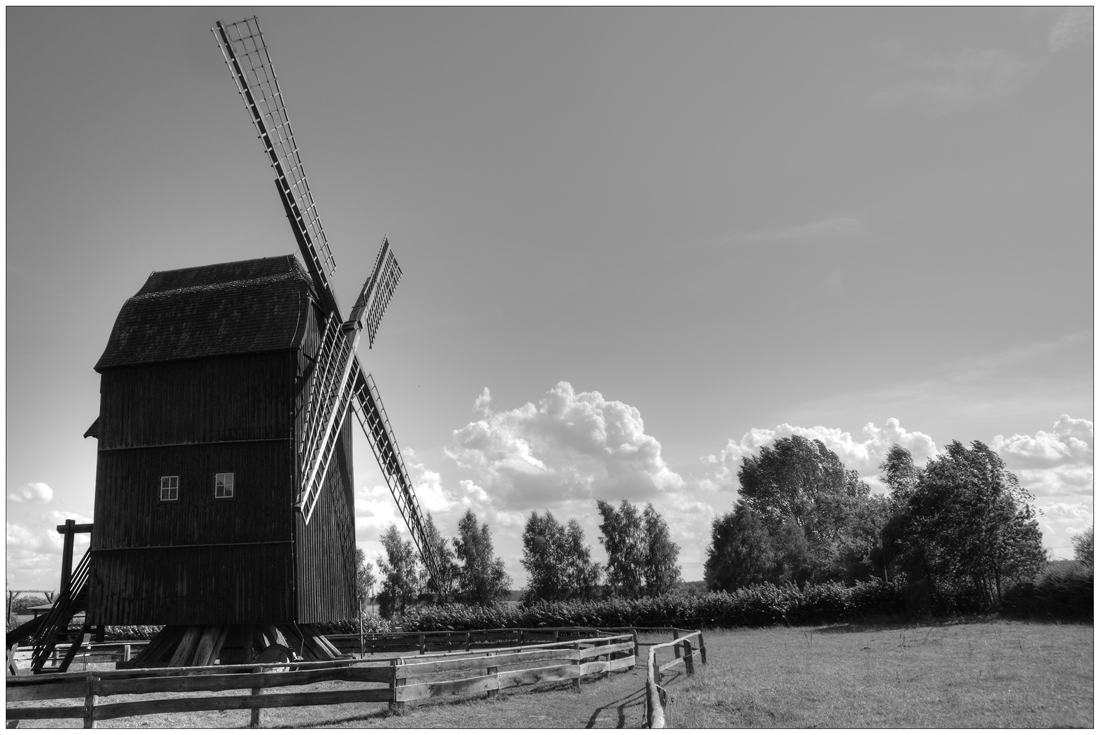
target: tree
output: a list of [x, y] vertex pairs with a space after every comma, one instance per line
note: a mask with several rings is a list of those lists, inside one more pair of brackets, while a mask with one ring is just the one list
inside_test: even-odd
[[732, 512], [714, 519], [711, 526], [711, 540], [704, 565], [704, 580], [709, 591], [731, 591], [754, 584], [770, 581], [775, 562], [770, 535], [760, 516], [744, 499], [740, 499]]
[[644, 566], [644, 577], [646, 594], [652, 596], [664, 594], [673, 590], [679, 584], [681, 575], [678, 560], [680, 547], [671, 540], [668, 525], [651, 504], [647, 504], [643, 517], [646, 545], [646, 552]]
[[591, 561], [589, 548], [584, 542], [583, 531], [576, 519], [569, 519], [568, 528], [562, 526], [548, 510], [543, 517], [533, 511], [526, 523], [523, 535], [524, 551], [522, 563], [528, 574], [529, 581], [525, 596], [526, 601], [548, 600], [555, 601], [591, 596], [598, 582], [601, 567]]
[[647, 504], [643, 512], [639, 513], [637, 507], [624, 498], [618, 509], [603, 500], [597, 500], [597, 508], [603, 520], [599, 527], [602, 534], [600, 539], [608, 555], [607, 582], [613, 594], [631, 598], [643, 595], [657, 595], [670, 591], [680, 580], [680, 571], [678, 563], [679, 546], [671, 541], [667, 524], [651, 504]]
[[1036, 514], [1029, 501], [1033, 498], [1006, 469], [1000, 457], [982, 442], [974, 441], [969, 449], [956, 441], [946, 447], [946, 451], [926, 465], [905, 505], [899, 528], [901, 545], [908, 548], [909, 573], [927, 578], [935, 588], [951, 591], [968, 590], [989, 608], [1002, 603], [1006, 582], [1033, 578], [1042, 568], [1045, 558]]
[[740, 495], [761, 517], [766, 526], [774, 533], [785, 522], [793, 523], [801, 528], [812, 549], [818, 552], [824, 541], [838, 537], [848, 512], [858, 500], [869, 495], [869, 487], [860, 481], [855, 471], [847, 472], [838, 457], [819, 440], [809, 440], [799, 435], [777, 439], [773, 447], [762, 447], [759, 456], [751, 455], [744, 457], [738, 475], [741, 487]]
[[856, 471], [846, 469], [838, 457], [820, 441], [794, 435], [776, 440], [775, 445], [762, 447], [759, 454], [744, 457], [738, 474], [741, 485], [740, 494], [745, 504], [753, 510], [768, 531], [772, 555], [769, 580], [775, 582], [791, 581], [800, 584], [833, 580], [854, 581], [872, 576], [875, 559], [880, 558], [879, 535], [886, 518], [885, 505], [871, 497], [869, 485], [861, 481]]
[[1073, 536], [1071, 539], [1073, 545], [1075, 560], [1084, 564], [1091, 568], [1094, 563], [1093, 545], [1094, 527], [1090, 526], [1087, 530], [1078, 535]]
[[451, 540], [443, 537], [436, 526], [430, 513], [425, 513], [423, 522], [427, 542], [434, 552], [437, 565], [437, 575], [434, 580], [430, 575], [426, 567], [421, 567], [421, 590], [437, 603], [444, 603], [453, 599], [457, 583], [458, 572]]
[[381, 583], [381, 590], [377, 597], [380, 615], [385, 618], [402, 615], [408, 607], [416, 601], [419, 591], [416, 553], [411, 541], [403, 540], [395, 524], [391, 524], [383, 534], [381, 540], [386, 554], [378, 557], [377, 561]]
[[370, 601], [373, 595], [373, 590], [376, 580], [372, 566], [366, 559], [365, 553], [361, 547], [356, 546], [355, 550], [356, 562], [356, 584], [357, 596], [361, 605]]
[[644, 572], [646, 557], [648, 552], [642, 516], [634, 505], [624, 498], [618, 509], [603, 500], [597, 500], [597, 507], [603, 521], [599, 526], [602, 535], [600, 539], [608, 556], [606, 571], [606, 581], [613, 594], [630, 598], [638, 597], [642, 594], [645, 583]]
[[487, 524], [478, 525], [476, 515], [469, 508], [458, 523], [458, 538], [453, 540], [454, 550], [459, 564], [457, 585], [458, 599], [469, 604], [489, 605], [506, 595], [511, 584], [511, 578], [506, 574], [503, 560], [498, 557], [494, 558], [491, 534]]

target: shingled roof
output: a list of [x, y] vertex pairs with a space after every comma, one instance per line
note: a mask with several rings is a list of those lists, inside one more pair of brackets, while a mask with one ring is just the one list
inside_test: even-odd
[[106, 349], [94, 369], [224, 355], [289, 350], [299, 347], [305, 331], [310, 301], [317, 299], [308, 274], [293, 255], [282, 256], [152, 273], [137, 294], [125, 302], [114, 325]]

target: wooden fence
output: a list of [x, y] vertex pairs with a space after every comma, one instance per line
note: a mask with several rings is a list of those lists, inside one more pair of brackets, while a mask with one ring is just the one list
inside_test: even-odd
[[[469, 652], [465, 651], [419, 655], [383, 660], [344, 659], [333, 661], [170, 668], [108, 670], [7, 678], [6, 721], [79, 718], [87, 729], [98, 721], [155, 714], [240, 709], [252, 710], [251, 724], [259, 726], [264, 708], [375, 702], [388, 704], [399, 711], [406, 702], [436, 697], [485, 693], [490, 696], [502, 689], [534, 683], [572, 680], [579, 686], [583, 676], [609, 674], [635, 666], [634, 642], [630, 634], [604, 636]], [[251, 689], [251, 694], [224, 694], [219, 696], [181, 697], [106, 703], [101, 698], [124, 695], [207, 692], [231, 692]], [[352, 682], [374, 686], [325, 691], [272, 693], [267, 690], [333, 681]], [[46, 700], [83, 699], [83, 704], [37, 704]]]
[[[660, 686], [663, 672], [676, 666], [683, 665], [688, 676], [695, 675], [694, 662], [697, 656], [702, 664], [706, 664], [706, 651], [704, 638], [701, 630], [690, 631], [673, 629], [673, 640], [666, 643], [651, 645], [648, 652], [647, 675], [645, 690], [645, 725], [652, 730], [666, 727], [666, 709], [668, 701], [667, 692]], [[674, 652], [673, 659], [658, 665], [658, 653], [670, 649]]]

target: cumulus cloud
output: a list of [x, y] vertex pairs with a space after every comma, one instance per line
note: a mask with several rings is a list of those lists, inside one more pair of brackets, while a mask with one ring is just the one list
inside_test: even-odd
[[1087, 42], [1093, 36], [1092, 20], [1093, 12], [1091, 7], [1074, 7], [1065, 11], [1051, 29], [1048, 36], [1048, 48], [1051, 53], [1057, 53], [1077, 42]]
[[461, 468], [474, 474], [474, 485], [491, 495], [497, 508], [513, 510], [545, 507], [569, 500], [589, 500], [599, 497], [625, 497], [635, 501], [646, 501], [663, 492], [684, 486], [683, 479], [669, 468], [661, 454], [661, 443], [646, 433], [641, 413], [631, 405], [606, 399], [597, 391], [577, 393], [569, 383], [563, 381], [547, 392], [537, 405], [530, 403], [510, 410], [492, 411], [487, 401], [477, 400], [485, 416], [455, 431], [453, 445], [446, 453]]
[[[61, 534], [57, 533], [56, 528], [70, 518], [79, 523], [92, 523], [92, 518], [80, 514], [55, 510], [15, 520], [9, 517], [6, 523], [6, 549], [7, 577], [10, 589], [56, 589], [60, 579], [61, 561], [63, 546]], [[88, 534], [76, 534], [74, 541], [74, 564], [86, 551], [90, 540]]]
[[860, 441], [843, 429], [820, 426], [800, 427], [784, 423], [773, 429], [750, 429], [737, 442], [731, 438], [718, 457], [713, 455], [703, 459], [706, 463], [717, 466], [714, 471], [714, 479], [720, 483], [737, 484], [736, 473], [742, 457], [757, 453], [759, 449], [779, 439], [797, 434], [809, 439], [819, 439], [832, 451], [836, 453], [846, 468], [856, 470], [862, 478], [873, 485], [877, 484], [878, 469], [892, 445], [897, 444], [909, 450], [916, 464], [920, 465], [936, 454], [937, 448], [931, 437], [924, 433], [904, 429], [897, 418], [889, 418], [881, 428], [870, 422], [863, 427], [862, 432], [866, 438]]
[[1035, 497], [1035, 504], [1043, 514], [1040, 524], [1044, 534], [1044, 544], [1053, 550], [1056, 557], [1072, 557], [1071, 537], [1092, 525], [1092, 505], [1094, 490], [1093, 463], [1093, 422], [1086, 419], [1076, 419], [1064, 414], [1054, 424], [1051, 431], [1038, 430], [1034, 435], [995, 436], [990, 445], [1004, 460], [1007, 468], [1017, 476], [1021, 485]]
[[49, 503], [53, 500], [54, 494], [53, 490], [45, 483], [39, 482], [32, 482], [24, 485], [16, 490], [8, 493], [8, 501], [19, 503]]

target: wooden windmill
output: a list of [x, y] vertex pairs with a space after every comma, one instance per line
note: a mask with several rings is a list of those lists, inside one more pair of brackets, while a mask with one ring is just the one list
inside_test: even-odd
[[101, 373], [101, 412], [89, 433], [99, 440], [87, 618], [93, 624], [165, 624], [135, 665], [242, 663], [282, 646], [305, 658], [331, 658], [336, 652], [309, 624], [356, 616], [351, 412], [362, 428], [432, 579], [438, 570], [414, 491], [374, 382], [360, 367], [355, 349], [364, 330], [370, 345], [402, 272], [386, 239], [346, 321], [328, 280], [336, 267], [311, 195], [265, 42], [256, 18], [212, 28], [275, 173], [276, 187], [306, 268], [293, 255], [153, 273], [141, 290], [124, 304], [96, 370]]

